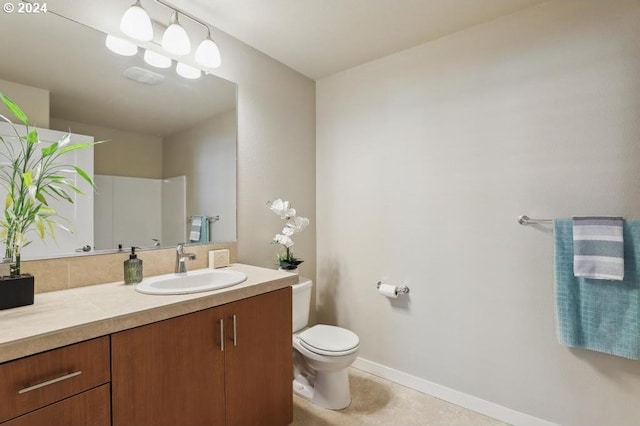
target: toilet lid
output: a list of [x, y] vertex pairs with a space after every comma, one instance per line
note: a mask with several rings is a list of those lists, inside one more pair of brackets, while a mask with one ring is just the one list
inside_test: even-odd
[[325, 325], [316, 325], [299, 334], [300, 343], [310, 351], [322, 354], [331, 355], [342, 355], [346, 352], [350, 353], [357, 349], [359, 345], [359, 339], [357, 335], [351, 331], [340, 327]]

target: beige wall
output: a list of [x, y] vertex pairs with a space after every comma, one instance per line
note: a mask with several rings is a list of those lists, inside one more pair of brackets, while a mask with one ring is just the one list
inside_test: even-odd
[[186, 175], [187, 184], [187, 217], [194, 215], [219, 216], [220, 220], [211, 223], [210, 235], [214, 242], [237, 241], [236, 230], [236, 154], [237, 148], [236, 115], [234, 110], [213, 117], [186, 130], [164, 138], [163, 144], [164, 178]]
[[[42, 128], [49, 128], [50, 118], [50, 94], [48, 90], [38, 88], [24, 85], [5, 80], [0, 79], [0, 91], [13, 100], [25, 113], [29, 119], [31, 125]], [[9, 119], [14, 120], [12, 113], [0, 102], [0, 113]]]
[[[266, 202], [278, 198], [290, 200], [301, 215], [308, 217], [312, 224], [301, 233], [295, 236], [295, 254], [305, 260], [299, 269], [300, 275], [315, 278], [316, 265], [315, 128], [315, 82], [226, 34], [212, 28], [212, 34], [221, 49], [222, 65], [213, 73], [238, 84], [238, 213], [238, 258], [240, 262], [265, 267], [275, 267], [276, 246], [271, 244], [274, 235], [282, 229], [282, 220], [267, 208]], [[174, 3], [200, 16], [196, 5], [183, 0]]]
[[[638, 425], [640, 385], [639, 362], [562, 346], [556, 340], [554, 318], [553, 235], [549, 226], [523, 227], [515, 222], [520, 214], [545, 218], [579, 215], [640, 216], [640, 4], [636, 1], [564, 1], [545, 4], [331, 76], [317, 82], [317, 182], [319, 319], [351, 328], [361, 337], [360, 357], [411, 375], [417, 381], [432, 382], [560, 425]], [[392, 302], [376, 293], [377, 280], [409, 284], [410, 297]]]
[[148, 178], [163, 178], [162, 146], [163, 138], [155, 136], [109, 128], [52, 117], [51, 124], [53, 129], [94, 136], [94, 141], [108, 141], [95, 146], [94, 157], [94, 169], [95, 174]]

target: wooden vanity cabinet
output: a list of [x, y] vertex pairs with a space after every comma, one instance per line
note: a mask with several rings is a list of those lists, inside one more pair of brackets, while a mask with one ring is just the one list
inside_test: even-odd
[[0, 364], [0, 424], [4, 426], [32, 425], [63, 426], [95, 425], [100, 426], [110, 424], [109, 357], [109, 337], [106, 336]]
[[112, 339], [112, 414], [114, 426], [138, 424], [157, 425], [286, 425], [292, 423], [292, 360], [291, 287], [281, 289], [228, 304], [113, 334]]

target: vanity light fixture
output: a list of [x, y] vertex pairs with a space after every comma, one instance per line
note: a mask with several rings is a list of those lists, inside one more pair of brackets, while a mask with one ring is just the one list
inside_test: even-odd
[[[203, 41], [199, 44], [194, 56], [197, 63], [206, 68], [215, 68], [221, 66], [221, 56], [219, 48], [212, 38], [209, 26], [195, 17], [167, 3], [163, 0], [154, 0], [172, 11], [170, 22], [162, 36], [161, 45], [164, 50], [172, 55], [188, 55], [191, 51], [191, 42], [185, 29], [179, 22], [179, 14], [206, 28], [207, 32]], [[136, 0], [134, 4], [125, 12], [121, 19], [120, 28], [124, 34], [133, 39], [143, 41], [153, 41], [153, 31], [151, 19], [141, 4], [141, 0]], [[127, 56], [131, 56], [137, 54], [137, 46], [130, 41], [112, 36], [107, 36], [107, 47], [116, 53]], [[169, 55], [165, 56], [154, 51], [145, 50], [144, 59], [147, 64], [160, 68], [170, 68], [172, 61]], [[199, 78], [202, 72], [198, 69], [180, 62], [176, 68], [177, 73], [183, 77], [192, 79]]]
[[[174, 54], [181, 55], [188, 54], [191, 49], [189, 38], [184, 28], [178, 23], [178, 13], [203, 27], [207, 30], [206, 38], [201, 42], [196, 50], [195, 57], [197, 63], [208, 68], [215, 68], [221, 65], [221, 57], [219, 49], [217, 45], [212, 39], [209, 26], [197, 18], [188, 13], [176, 8], [162, 0], [154, 0], [158, 3], [172, 10], [173, 12], [169, 26], [165, 32], [162, 39], [162, 47], [169, 52]], [[183, 41], [176, 41], [176, 43], [183, 46], [180, 52], [172, 49], [169, 45], [175, 42], [169, 40], [175, 37], [179, 37]], [[170, 39], [165, 43], [166, 38]], [[175, 34], [182, 34], [176, 36]]]
[[169, 68], [173, 62], [170, 58], [148, 49], [146, 49], [143, 57], [145, 62], [150, 65], [159, 68]]
[[128, 36], [134, 39], [142, 41], [150, 41], [153, 37], [153, 31], [150, 17], [142, 6], [140, 0], [137, 0], [124, 14], [121, 19], [120, 26], [121, 31]]
[[162, 38], [162, 46], [167, 52], [178, 55], [185, 55], [191, 52], [191, 46], [189, 38], [184, 28], [180, 24], [178, 20], [178, 12], [174, 10], [173, 14], [172, 14], [169, 27], [165, 31]]
[[188, 79], [197, 79], [201, 77], [201, 70], [184, 63], [178, 61], [176, 68], [176, 72], [181, 76]]
[[108, 49], [117, 54], [125, 56], [132, 56], [137, 54], [138, 48], [135, 44], [127, 40], [122, 39], [111, 35], [107, 35], [105, 43]]
[[216, 43], [212, 40], [209, 28], [207, 26], [207, 37], [201, 42], [196, 51], [195, 56], [196, 61], [201, 65], [207, 67], [211, 68], [215, 68], [221, 65], [221, 57], [220, 52]]

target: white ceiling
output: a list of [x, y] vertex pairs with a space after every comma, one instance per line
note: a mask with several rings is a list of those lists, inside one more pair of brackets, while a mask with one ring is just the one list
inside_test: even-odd
[[543, 2], [539, 0], [168, 0], [173, 4], [199, 17], [212, 25], [312, 79], [318, 79], [349, 68], [500, 17]]

